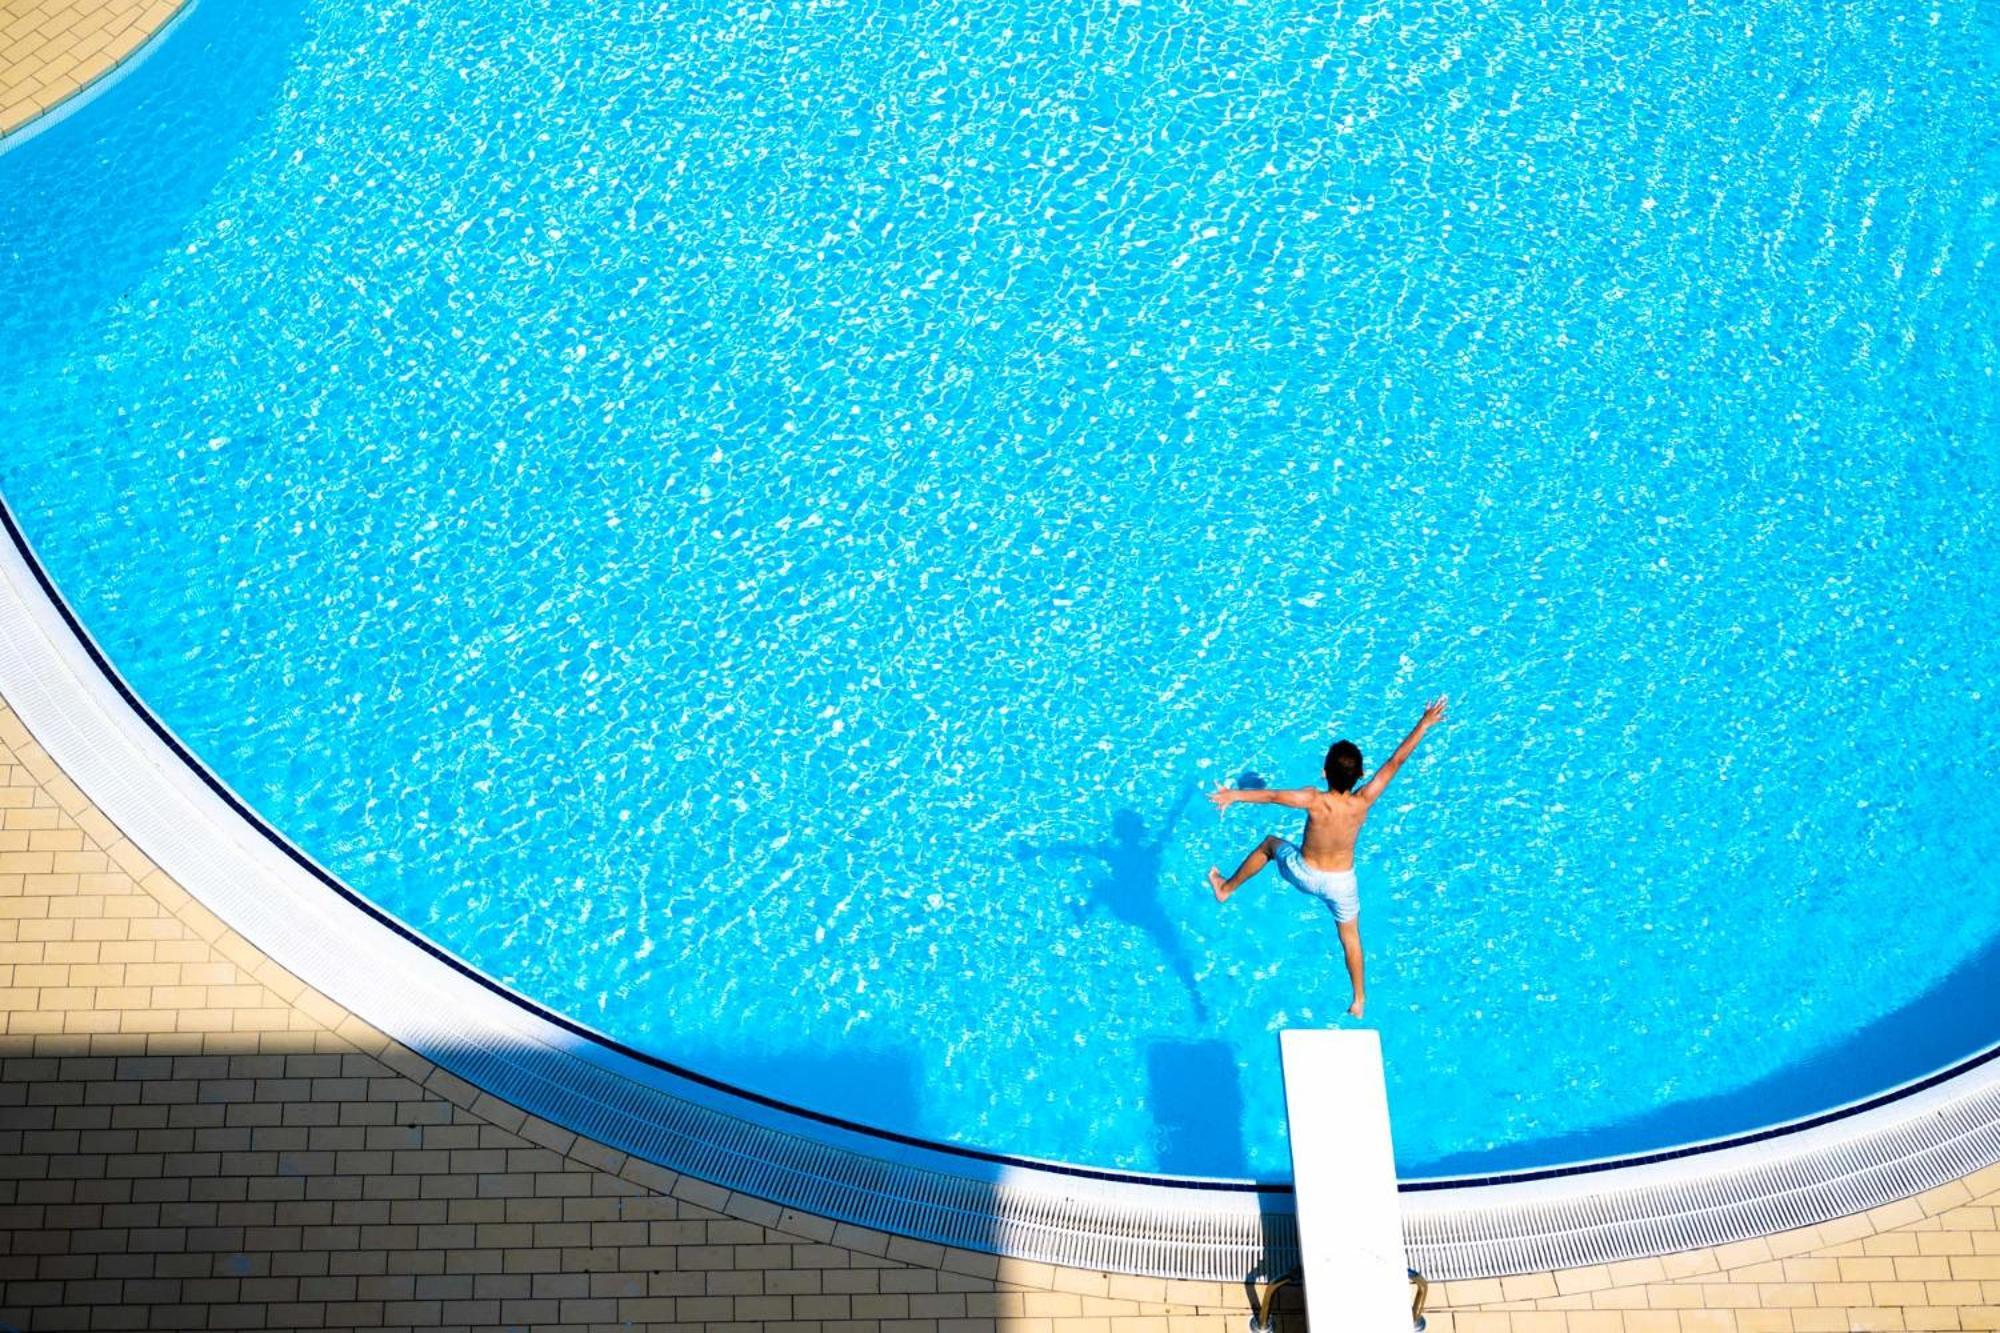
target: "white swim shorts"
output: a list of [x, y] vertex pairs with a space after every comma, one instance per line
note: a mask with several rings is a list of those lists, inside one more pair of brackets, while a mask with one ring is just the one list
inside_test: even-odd
[[1305, 862], [1298, 847], [1282, 838], [1278, 843], [1275, 860], [1281, 874], [1297, 889], [1323, 902], [1332, 913], [1338, 924], [1357, 920], [1359, 912], [1357, 879], [1354, 870], [1326, 870], [1313, 867]]

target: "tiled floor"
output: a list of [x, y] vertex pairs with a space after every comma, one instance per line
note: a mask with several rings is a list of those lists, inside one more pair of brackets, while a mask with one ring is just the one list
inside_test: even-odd
[[[477, 1092], [299, 984], [191, 899], [97, 812], [0, 703], [0, 1281], [0, 1320], [24, 1328], [654, 1328], [729, 1333], [1240, 1333], [1250, 1307], [1241, 1287], [1141, 1279], [1006, 1261], [862, 1231], [723, 1192], [585, 1141]], [[1784, 1236], [1631, 1264], [1440, 1286], [1432, 1305], [1435, 1333], [1694, 1333], [1701, 1331], [2000, 1328], [2000, 1167], [1911, 1201]]]
[[0, 137], [14, 133], [126, 60], [180, 9], [185, 0], [0, 0]]

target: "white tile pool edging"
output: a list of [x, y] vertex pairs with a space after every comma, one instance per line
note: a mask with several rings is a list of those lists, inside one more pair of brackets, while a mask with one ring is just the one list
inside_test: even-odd
[[[308, 985], [461, 1078], [531, 1113], [626, 1152], [761, 1200], [875, 1229], [968, 1249], [1072, 1267], [1224, 1282], [1287, 1271], [1297, 1262], [1290, 1194], [1075, 1173], [1053, 1166], [975, 1158], [815, 1121], [654, 1067], [563, 1026], [412, 942], [330, 888], [194, 772], [125, 696], [48, 589], [0, 500], [0, 692], [59, 767], [149, 858], [230, 927]], [[1631, 1165], [1471, 1184], [1405, 1186], [1402, 1221], [1411, 1264], [1436, 1280], [1481, 1277], [1600, 1263], [1713, 1245], [1805, 1226], [1903, 1198], [2000, 1160], [2000, 1060], [1989, 1060], [1893, 1100], [1797, 1129]]]

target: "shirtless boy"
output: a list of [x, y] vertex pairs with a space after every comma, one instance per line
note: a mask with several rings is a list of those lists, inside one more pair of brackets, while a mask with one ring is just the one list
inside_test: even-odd
[[1353, 1001], [1347, 1012], [1358, 1019], [1365, 1009], [1363, 958], [1358, 926], [1359, 905], [1354, 867], [1354, 846], [1372, 807], [1430, 728], [1443, 718], [1447, 701], [1442, 695], [1428, 705], [1421, 718], [1386, 763], [1356, 790], [1364, 767], [1360, 750], [1348, 740], [1338, 740], [1329, 748], [1323, 768], [1327, 789], [1253, 790], [1218, 788], [1210, 798], [1221, 812], [1238, 803], [1274, 804], [1307, 812], [1302, 848], [1275, 836], [1266, 836], [1228, 879], [1213, 867], [1208, 874], [1217, 902], [1223, 902], [1273, 860], [1292, 886], [1324, 902], [1334, 915], [1352, 987]]

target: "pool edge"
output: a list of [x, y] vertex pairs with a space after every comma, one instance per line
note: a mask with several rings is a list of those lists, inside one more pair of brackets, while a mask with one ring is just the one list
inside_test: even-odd
[[11, 128], [0, 132], [0, 156], [20, 147], [60, 124], [114, 87], [148, 58], [190, 17], [201, 0], [181, 0], [159, 24], [139, 40], [134, 47], [93, 73], [74, 90]]
[[[435, 950], [398, 936], [304, 871], [299, 855], [168, 743], [171, 737], [99, 657], [0, 500], [0, 691], [70, 779], [153, 860], [208, 909], [295, 976], [447, 1070], [542, 1118], [692, 1177], [841, 1222], [1014, 1259], [1162, 1277], [1230, 1281], [1287, 1267], [1292, 1244], [1288, 1192], [1077, 1171], [890, 1140], [649, 1068], [446, 964]], [[1412, 1262], [1436, 1278], [1466, 1279], [1634, 1259], [1796, 1229], [1906, 1198], [2000, 1161], [2000, 1060], [1983, 1062], [1853, 1112], [1647, 1161], [1470, 1182], [1424, 1182], [1404, 1195], [1404, 1225]]]

